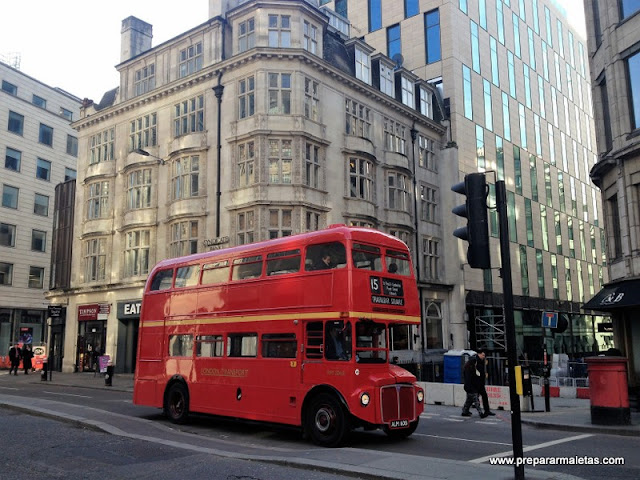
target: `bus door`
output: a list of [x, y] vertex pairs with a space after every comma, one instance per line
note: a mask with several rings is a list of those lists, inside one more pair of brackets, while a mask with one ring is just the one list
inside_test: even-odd
[[298, 345], [302, 340], [297, 338], [293, 327], [290, 332], [284, 331], [277, 333], [263, 333], [260, 337], [261, 359], [260, 363], [264, 366], [264, 374], [252, 376], [257, 391], [253, 392], [260, 400], [258, 405], [259, 413], [265, 416], [268, 421], [274, 421], [284, 423], [295, 423], [298, 417], [303, 398], [300, 386], [300, 369]]
[[305, 342], [303, 356], [302, 382], [309, 385], [324, 383], [335, 385], [344, 383], [347, 363], [351, 362], [352, 354], [352, 335], [350, 322], [341, 321], [319, 321], [307, 323], [305, 329]]

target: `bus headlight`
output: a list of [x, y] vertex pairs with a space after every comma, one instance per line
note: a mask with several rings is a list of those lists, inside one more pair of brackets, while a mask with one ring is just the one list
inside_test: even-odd
[[370, 395], [366, 392], [365, 392], [361, 394], [360, 399], [362, 406], [367, 406], [370, 402]]
[[424, 392], [421, 390], [417, 392], [417, 399], [418, 403], [422, 403], [424, 400]]

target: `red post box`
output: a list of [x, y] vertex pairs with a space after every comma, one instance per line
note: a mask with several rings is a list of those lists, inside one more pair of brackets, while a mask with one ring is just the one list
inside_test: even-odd
[[627, 358], [623, 357], [599, 356], [597, 357], [589, 357], [585, 359], [588, 366], [588, 374], [590, 391], [591, 419], [592, 424], [609, 425], [625, 425], [630, 424], [630, 414], [627, 377]]

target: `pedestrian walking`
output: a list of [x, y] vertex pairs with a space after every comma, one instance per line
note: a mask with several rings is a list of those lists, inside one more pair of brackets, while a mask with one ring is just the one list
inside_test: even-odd
[[20, 361], [22, 357], [20, 349], [18, 345], [13, 345], [9, 351], [9, 357], [11, 366], [9, 372], [10, 375], [13, 371], [16, 376], [19, 367]]
[[33, 353], [31, 349], [31, 345], [25, 344], [22, 351], [22, 358], [23, 364], [24, 374], [28, 374], [32, 369], [32, 363]]
[[476, 367], [477, 356], [472, 356], [466, 363], [463, 369], [464, 389], [467, 395], [462, 411], [461, 415], [467, 417], [472, 416], [470, 408], [475, 408], [480, 416], [484, 418], [483, 413], [480, 409], [478, 397], [479, 391], [479, 373]]
[[486, 352], [482, 349], [478, 349], [476, 353], [476, 368], [479, 374], [478, 387], [478, 393], [481, 398], [482, 396], [483, 407], [484, 413], [484, 417], [489, 416], [493, 416], [496, 414], [490, 410], [488, 395], [486, 391], [485, 383], [487, 378], [486, 367], [487, 362], [486, 357]]

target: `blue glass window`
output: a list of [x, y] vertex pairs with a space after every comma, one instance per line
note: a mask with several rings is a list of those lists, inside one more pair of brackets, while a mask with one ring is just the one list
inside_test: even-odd
[[622, 18], [626, 18], [632, 15], [640, 9], [640, 0], [621, 0], [622, 14]]
[[526, 125], [525, 108], [523, 104], [519, 104], [519, 113], [520, 135], [520, 140], [522, 148], [527, 149], [527, 138]]
[[479, 42], [478, 25], [470, 19], [471, 38], [472, 60], [472, 67], [475, 72], [480, 73], [480, 63]]
[[462, 66], [463, 74], [463, 89], [464, 109], [464, 113], [465, 117], [471, 120], [473, 119], [472, 110], [472, 90], [470, 69], [464, 65]]
[[504, 30], [504, 19], [503, 8], [501, 0], [496, 0], [496, 13], [498, 33], [498, 39], [501, 44], [505, 45]]
[[509, 92], [512, 97], [516, 98], [516, 89], [515, 76], [514, 57], [512, 52], [507, 51], [508, 59], [508, 65], [509, 87]]
[[439, 15], [439, 10], [437, 9], [432, 11], [425, 13], [424, 17], [425, 27], [426, 51], [426, 62], [429, 64], [441, 60], [440, 30]]
[[544, 9], [546, 30], [547, 42], [551, 47], [553, 45], [552, 36], [551, 23], [550, 10], [545, 5]]
[[369, 20], [369, 31], [372, 32], [382, 28], [381, 0], [368, 0]]
[[521, 59], [521, 46], [520, 41], [519, 22], [519, 18], [514, 12], [512, 16], [513, 20], [513, 24], [514, 44], [514, 52], [517, 57]]
[[419, 0], [405, 0], [404, 4], [405, 8], [405, 18], [408, 18], [417, 15], [419, 12]]
[[531, 108], [532, 103], [531, 98], [530, 75], [530, 71], [529, 67], [525, 64], [523, 64], [524, 85], [525, 95], [525, 103], [528, 108]]
[[484, 105], [485, 113], [485, 126], [489, 131], [493, 131], [492, 101], [491, 98], [491, 85], [489, 81], [483, 78]]
[[335, 12], [339, 14], [346, 18], [348, 17], [347, 12], [348, 11], [347, 4], [347, 0], [335, 0]]
[[530, 27], [529, 29], [528, 27], [528, 32], [529, 54], [529, 62], [533, 70], [536, 70], [535, 46], [534, 41], [533, 32]]
[[490, 37], [490, 45], [491, 65], [492, 81], [495, 85], [499, 87], [499, 69], [498, 62], [497, 43], [495, 37]]
[[503, 130], [504, 138], [511, 142], [510, 122], [509, 101], [508, 95], [504, 92], [502, 92], [503, 119]]
[[393, 59], [395, 54], [401, 54], [401, 33], [400, 26], [401, 25], [397, 24], [387, 28], [387, 47], [388, 51], [387, 54], [389, 58]]
[[557, 23], [557, 28], [558, 48], [561, 56], [564, 58], [564, 45], [563, 38], [562, 23], [558, 18]]
[[632, 119], [632, 125], [635, 129], [640, 128], [640, 53], [637, 53], [627, 60], [628, 70], [628, 78], [631, 94], [633, 112]]
[[479, 0], [478, 2], [479, 14], [479, 21], [480, 27], [486, 30], [487, 29], [486, 8], [486, 0]]

